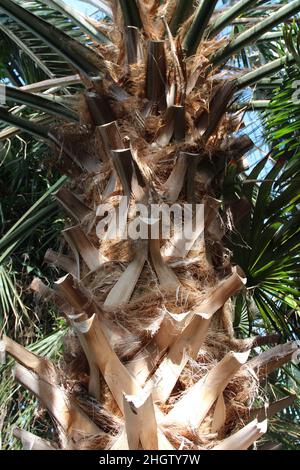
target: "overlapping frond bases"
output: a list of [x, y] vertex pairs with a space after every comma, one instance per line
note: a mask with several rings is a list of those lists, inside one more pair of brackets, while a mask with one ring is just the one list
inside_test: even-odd
[[[274, 337], [239, 340], [234, 337], [231, 298], [246, 288], [246, 277], [238, 266], [232, 266], [229, 253], [222, 243], [229, 228], [226, 205], [222, 199], [224, 178], [231, 171], [243, 171], [242, 156], [252, 145], [250, 138], [234, 136], [241, 126], [239, 116], [227, 112], [237, 89], [237, 82], [222, 79], [223, 61], [255, 38], [255, 30], [226, 46], [226, 40], [208, 39], [205, 33], [215, 2], [203, 2], [192, 17], [191, 2], [124, 1], [106, 1], [114, 17], [114, 24], [107, 23], [106, 32], [111, 43], [93, 45], [85, 51], [71, 41], [61, 44], [62, 52], [79, 71], [87, 89], [81, 98], [80, 123], [72, 122], [41, 130], [38, 126], [18, 121], [19, 127], [57, 145], [59, 152], [56, 163], [72, 180], [71, 186], [60, 189], [55, 196], [71, 221], [64, 231], [61, 253], [47, 251], [46, 260], [65, 273], [51, 290], [36, 279], [31, 286], [43, 298], [53, 300], [71, 328], [66, 343], [65, 358], [57, 365], [28, 351], [7, 337], [3, 338], [1, 348], [16, 359], [15, 379], [34, 394], [49, 411], [56, 428], [56, 442], [49, 442], [19, 429], [14, 432], [27, 448], [40, 449], [211, 449], [247, 449], [266, 431], [268, 417], [290, 403], [288, 399], [263, 409], [255, 407], [255, 400], [259, 395], [261, 381], [275, 369], [290, 361], [297, 349], [295, 342], [276, 346], [249, 360], [252, 349], [274, 343]], [[107, 218], [108, 229], [99, 239], [99, 226], [104, 216], [96, 210], [103, 203], [117, 207], [122, 195], [127, 195], [131, 210], [139, 203], [202, 203], [205, 207], [205, 238], [201, 238], [201, 227], [187, 254], [181, 249], [184, 243], [173, 226], [171, 240], [111, 240], [108, 236], [112, 222]], [[34, 28], [34, 21], [11, 1], [3, 0], [0, 6], [26, 27]], [[294, 12], [300, 2], [291, 2], [290, 11], [287, 7], [267, 22], [273, 26]], [[37, 25], [38, 34], [57, 50], [60, 34], [49, 37], [43, 23]], [[176, 8], [180, 8], [186, 21], [182, 24]], [[9, 121], [9, 116], [3, 112], [0, 118]], [[263, 35], [267, 24], [259, 30]], [[171, 32], [179, 33], [174, 40]]]

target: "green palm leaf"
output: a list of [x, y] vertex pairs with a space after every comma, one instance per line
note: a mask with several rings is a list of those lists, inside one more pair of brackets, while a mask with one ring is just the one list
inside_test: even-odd
[[91, 49], [84, 46], [53, 25], [48, 24], [40, 17], [31, 13], [31, 12], [20, 6], [11, 0], [3, 0], [1, 3], [1, 8], [8, 16], [12, 18], [32, 33], [45, 42], [59, 54], [62, 56], [77, 69], [88, 75], [98, 75], [104, 71], [103, 65], [101, 66], [98, 55]]

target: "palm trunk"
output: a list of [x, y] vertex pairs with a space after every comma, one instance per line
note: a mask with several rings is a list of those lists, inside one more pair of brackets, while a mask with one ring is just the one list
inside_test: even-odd
[[[59, 279], [51, 296], [70, 329], [66, 343], [64, 361], [58, 366], [29, 352], [5, 336], [1, 347], [17, 361], [15, 376], [17, 381], [32, 392], [48, 410], [55, 424], [58, 442], [48, 442], [20, 430], [15, 433], [26, 445], [34, 439], [35, 448], [66, 449], [210, 449], [248, 449], [266, 430], [267, 424], [260, 410], [250, 410], [264, 376], [291, 359], [298, 346], [293, 343], [277, 346], [255, 359], [247, 359], [259, 343], [257, 337], [240, 340], [234, 337], [233, 320], [233, 300], [236, 294], [245, 291], [247, 280], [241, 269], [230, 262], [223, 240], [229, 229], [221, 212], [222, 178], [227, 170], [228, 135], [234, 136], [240, 124], [235, 117], [227, 113], [237, 87], [235, 82], [219, 82], [210, 72], [195, 77], [199, 61], [204, 64], [207, 58], [201, 55], [183, 62], [180, 46], [169, 36], [169, 41], [148, 38], [141, 48], [146, 61], [138, 66], [123, 55], [133, 52], [120, 39], [115, 50], [102, 48], [110, 62], [112, 56], [117, 66], [110, 65], [109, 74], [103, 67], [103, 58], [99, 57], [102, 81], [86, 76], [98, 70], [94, 60], [86, 63], [81, 46], [76, 54], [68, 41], [63, 48], [63, 55], [71, 48], [71, 60], [83, 73], [88, 90], [82, 97], [79, 123], [62, 123], [55, 130], [33, 125], [0, 109], [0, 118], [56, 145], [57, 163], [72, 181], [71, 189], [61, 188], [55, 196], [70, 219], [64, 231], [64, 253], [47, 252], [46, 259], [68, 273]], [[192, 238], [180, 233], [180, 225], [172, 224], [170, 235], [166, 237], [161, 230], [161, 217], [149, 221], [149, 210], [153, 204], [171, 205], [175, 202], [186, 209], [185, 217], [196, 225]], [[217, 2], [205, 2], [199, 7], [186, 43], [189, 53], [195, 50]], [[137, 1], [120, 1], [124, 19], [118, 26], [124, 34], [128, 27], [143, 28]], [[33, 18], [10, 1], [4, 0], [0, 6], [33, 28]], [[120, 233], [112, 239], [115, 212], [124, 213], [129, 213]], [[39, 34], [57, 49], [59, 36], [50, 38], [43, 21], [36, 24]], [[267, 75], [258, 71], [255, 75], [239, 80], [239, 87]], [[133, 223], [147, 235], [142, 239], [132, 237]], [[196, 204], [205, 208], [203, 222], [196, 219]], [[124, 206], [118, 205], [123, 195], [128, 197]], [[35, 104], [45, 106], [45, 101], [37, 97]], [[145, 210], [140, 219], [133, 210]], [[96, 57], [95, 51], [87, 57]]]

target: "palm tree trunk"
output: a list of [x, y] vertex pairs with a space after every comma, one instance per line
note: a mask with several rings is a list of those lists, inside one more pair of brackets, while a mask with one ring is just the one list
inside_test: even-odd
[[[57, 186], [56, 199], [68, 217], [63, 234], [63, 252], [48, 251], [45, 260], [65, 270], [52, 291], [36, 280], [33, 286], [50, 296], [69, 327], [63, 359], [59, 366], [32, 353], [4, 335], [0, 348], [16, 359], [15, 379], [37, 397], [53, 419], [58, 443], [37, 438], [35, 448], [53, 449], [190, 449], [247, 449], [267, 431], [267, 423], [259, 409], [251, 419], [251, 404], [258, 395], [263, 378], [291, 359], [299, 347], [293, 342], [276, 346], [257, 356], [258, 338], [237, 339], [234, 335], [233, 318], [236, 295], [241, 293], [246, 299], [246, 275], [231, 259], [225, 245], [230, 228], [224, 180], [252, 145], [251, 139], [247, 137], [237, 144], [234, 137], [241, 127], [235, 116], [227, 112], [237, 90], [277, 71], [290, 56], [267, 65], [234, 81], [220, 81], [211, 68], [300, 8], [300, 1], [292, 2], [257, 27], [238, 37], [225, 49], [213, 56], [213, 63], [203, 71], [210, 58], [196, 52], [217, 2], [204, 0], [197, 9], [184, 43], [189, 58], [183, 58], [180, 42], [174, 41], [167, 25], [168, 41], [160, 37], [155, 15], [149, 15], [151, 35], [147, 35], [143, 27], [139, 1], [129, 0], [114, 3], [117, 24], [116, 47], [102, 46], [101, 53], [78, 44], [55, 29], [49, 31], [47, 24], [9, 0], [2, 0], [1, 8], [38, 35], [56, 50], [61, 52], [80, 72], [86, 90], [81, 96], [81, 107], [77, 110], [80, 122], [67, 122], [60, 118], [74, 118], [74, 112], [61, 113], [61, 106], [34, 95], [30, 101], [26, 91], [9, 90], [9, 95], [16, 100], [56, 114], [60, 121], [48, 128], [0, 109], [0, 119], [45, 140], [52, 148], [59, 168], [69, 176], [70, 186], [61, 188], [62, 179]], [[134, 54], [122, 41], [129, 28], [136, 28], [133, 36], [142, 54]], [[238, 2], [237, 7], [218, 22], [218, 29], [251, 2]], [[15, 433], [26, 445], [35, 436], [16, 429]], [[176, 219], [176, 208], [184, 211], [184, 221]], [[194, 227], [192, 234], [181, 230], [189, 224]], [[175, 9], [174, 29], [181, 24]], [[125, 215], [120, 223], [117, 232], [116, 215]], [[162, 213], [150, 213], [156, 207], [163, 208]], [[275, 338], [261, 339], [261, 346]], [[162, 7], [155, 1], [157, 15]], [[169, 208], [174, 212], [165, 220]], [[16, 232], [22, 235], [22, 224]], [[209, 48], [218, 48], [213, 41]]]

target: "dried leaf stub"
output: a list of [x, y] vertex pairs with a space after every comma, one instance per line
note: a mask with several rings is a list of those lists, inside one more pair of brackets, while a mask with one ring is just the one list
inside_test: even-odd
[[154, 340], [160, 352], [166, 351], [168, 347], [172, 344], [192, 319], [193, 315], [189, 312], [181, 314], [176, 316], [166, 312], [162, 322], [160, 326], [159, 330], [155, 336]]
[[169, 177], [164, 186], [164, 193], [163, 195], [164, 199], [170, 203], [176, 202], [179, 196], [184, 184], [187, 167], [187, 160], [184, 154], [180, 154], [178, 157], [174, 167]]
[[138, 165], [133, 156], [132, 150], [128, 148], [122, 149], [111, 150], [112, 161], [117, 174], [121, 182], [123, 189], [125, 195], [130, 199], [132, 195], [138, 200], [142, 200], [145, 192], [146, 194], [146, 186], [145, 179]]
[[122, 304], [128, 303], [134, 290], [139, 278], [147, 258], [148, 254], [148, 245], [147, 240], [142, 246], [136, 255], [134, 259], [128, 266], [105, 300], [104, 307], [108, 308], [112, 308]]
[[235, 81], [229, 81], [216, 86], [211, 101], [209, 105], [209, 110], [203, 111], [198, 118], [196, 123], [199, 134], [206, 142], [217, 129], [220, 123], [226, 112], [229, 103], [233, 96], [233, 95], [237, 88]]
[[189, 253], [197, 252], [204, 238], [204, 205], [199, 205], [194, 209], [191, 204], [184, 207], [184, 228], [182, 223], [174, 223], [174, 226], [172, 238], [165, 245], [162, 250], [162, 255], [167, 258], [180, 258], [185, 259]]
[[66, 187], [62, 187], [55, 195], [58, 202], [67, 213], [69, 215], [79, 223], [82, 223], [87, 217], [91, 215], [93, 211], [86, 205], [74, 194]]
[[34, 278], [29, 287], [31, 291], [32, 291], [36, 294], [41, 298], [44, 298], [44, 300], [50, 300], [50, 299], [55, 297], [55, 293], [54, 290], [45, 285], [39, 278], [35, 277]]
[[25, 367], [33, 371], [38, 374], [45, 379], [57, 380], [58, 374], [57, 370], [53, 364], [46, 358], [40, 357], [33, 353], [29, 351], [25, 348], [4, 334], [2, 341], [2, 348], [11, 356], [17, 361]]
[[158, 449], [158, 432], [157, 425], [153, 403], [151, 395], [145, 396], [140, 400], [136, 397], [124, 396], [124, 408], [125, 424], [129, 448], [131, 450], [138, 450], [140, 441], [144, 450], [154, 450]]
[[149, 41], [148, 44], [147, 67], [146, 74], [146, 96], [148, 100], [158, 105], [160, 109], [165, 109], [166, 105], [166, 88], [167, 78], [166, 74], [167, 70], [167, 66], [165, 50], [165, 41]]
[[113, 150], [124, 149], [124, 145], [117, 122], [113, 121], [106, 124], [104, 124], [98, 128], [100, 133], [108, 156], [110, 156], [110, 152]]
[[191, 203], [193, 202], [195, 198], [196, 180], [196, 176], [199, 177], [198, 172], [197, 170], [201, 155], [188, 152], [185, 152], [184, 154], [187, 160], [188, 166], [187, 164], [186, 185], [186, 194], [187, 200], [190, 204]]
[[54, 450], [58, 450], [51, 443], [23, 429], [17, 428], [16, 427], [13, 431], [14, 436], [18, 439], [21, 440], [23, 446], [23, 450], [47, 450], [45, 451]]
[[85, 437], [99, 434], [99, 429], [82, 411], [72, 404], [64, 391], [57, 385], [45, 377], [41, 378], [37, 373], [28, 370], [24, 367], [18, 364], [15, 368], [14, 372], [16, 380], [38, 397], [41, 402], [48, 410], [54, 420], [58, 425], [58, 430], [60, 431], [63, 441], [70, 440], [75, 442]]
[[267, 427], [268, 425], [267, 420], [260, 422], [256, 419], [234, 434], [224, 440], [219, 444], [212, 449], [215, 450], [246, 450], [257, 440], [264, 434], [267, 432]]
[[139, 29], [133, 26], [127, 26], [125, 29], [125, 38], [124, 36], [126, 51], [127, 64], [130, 65], [136, 64], [142, 61], [144, 57], [143, 50], [141, 42], [140, 33]]
[[45, 255], [44, 260], [47, 264], [53, 265], [59, 268], [68, 273], [70, 273], [76, 276], [77, 272], [77, 266], [75, 260], [70, 257], [71, 256], [66, 256], [56, 252], [50, 249], [48, 249]]
[[214, 433], [218, 432], [225, 424], [226, 418], [226, 405], [225, 405], [223, 393], [222, 392], [219, 396], [218, 400], [217, 400], [214, 412], [213, 420], [211, 428], [211, 432]]
[[249, 363], [248, 365], [258, 373], [260, 377], [262, 377], [272, 372], [288, 362], [290, 362], [295, 352], [299, 351], [299, 346], [296, 341], [292, 341], [285, 344], [281, 344], [275, 347], [269, 349], [258, 356], [254, 357]]
[[115, 439], [115, 440], [110, 448], [110, 451], [120, 451], [129, 450], [128, 441], [126, 431], [126, 429], [124, 429], [119, 437]]
[[149, 241], [150, 248], [150, 252], [151, 260], [153, 264], [154, 268], [159, 280], [160, 285], [164, 288], [172, 289], [176, 289], [180, 284], [179, 280], [171, 268], [169, 268], [163, 259], [161, 254], [160, 247], [160, 239], [154, 239]]
[[187, 392], [174, 406], [165, 419], [165, 424], [183, 424], [194, 429], [198, 429], [200, 425], [217, 399], [217, 414], [214, 426], [222, 424], [224, 405], [222, 408], [222, 402], [223, 392], [231, 379], [244, 363], [247, 361], [250, 351], [243, 353], [228, 353], [221, 362], [214, 367], [205, 377], [201, 379], [193, 386]]
[[148, 386], [155, 387], [153, 391], [153, 399], [163, 403], [167, 401], [183, 369], [190, 358], [195, 358], [206, 337], [210, 324], [210, 320], [206, 320], [197, 316], [190, 323], [172, 345], [167, 355], [163, 360], [151, 380], [145, 385]]
[[90, 270], [95, 271], [101, 267], [105, 260], [83, 231], [79, 225], [63, 230], [63, 234], [68, 242], [70, 243], [71, 247], [75, 247], [75, 249], [81, 256]]
[[[86, 356], [89, 366], [89, 393], [99, 401], [100, 401], [101, 397], [100, 382], [100, 372], [95, 360], [91, 353], [85, 338], [78, 330], [77, 332], [77, 336], [84, 352]], [[79, 314], [81, 315], [68, 316], [74, 329], [76, 330], [76, 321], [78, 322], [82, 321], [86, 321], [88, 318], [86, 314]]]
[[[121, 434], [115, 441], [111, 447], [110, 450], [129, 450], [128, 440], [127, 438], [126, 429], [124, 428]], [[174, 450], [174, 448], [160, 428], [158, 428], [158, 447], [154, 450]]]
[[204, 302], [199, 305], [201, 306], [196, 306], [194, 313], [204, 318], [210, 318], [212, 314], [222, 307], [229, 298], [237, 292], [244, 287], [247, 281], [243, 272], [239, 267], [235, 267], [231, 276], [224, 280], [217, 286]]
[[88, 295], [88, 293], [84, 291], [76, 278], [72, 274], [68, 274], [61, 278], [55, 283], [61, 295], [70, 306], [74, 309], [77, 314], [84, 312], [88, 313], [90, 315], [95, 312], [95, 307], [93, 304], [92, 300]]
[[106, 124], [115, 120], [115, 116], [113, 111], [108, 100], [105, 96], [98, 93], [92, 92], [86, 92], [85, 95], [86, 102], [95, 126], [100, 126]]
[[162, 147], [168, 146], [173, 137], [176, 142], [183, 140], [185, 136], [185, 110], [183, 106], [177, 106], [173, 105], [168, 108], [165, 114], [164, 122], [163, 126], [159, 130], [156, 139], [156, 144]]
[[240, 276], [241, 272], [237, 269], [228, 279], [224, 281], [214, 290], [209, 299], [200, 306], [200, 311], [196, 308], [194, 313], [197, 313], [194, 317], [181, 333], [180, 335], [176, 337], [167, 354], [161, 363], [153, 377], [149, 382], [149, 384], [155, 385], [153, 396], [155, 400], [165, 402], [170, 395], [182, 371], [189, 359], [196, 359], [199, 350], [204, 341], [208, 331], [212, 317], [225, 303], [229, 298], [244, 286], [246, 280]]
[[255, 418], [259, 419], [258, 420], [258, 421], [262, 421], [267, 418], [269, 419], [279, 412], [288, 407], [292, 406], [296, 398], [296, 393], [295, 395], [289, 396], [281, 399], [270, 404], [266, 403], [264, 407], [251, 409], [250, 413], [250, 417], [254, 419]]
[[107, 384], [121, 411], [123, 412], [123, 394], [134, 395], [141, 393], [141, 389], [139, 385], [123, 365], [110, 345], [105, 335], [101, 324], [97, 316], [93, 315], [90, 319], [80, 323], [74, 323], [74, 327], [85, 339], [86, 347], [89, 351], [89, 356], [93, 358], [99, 369], [104, 377]]

